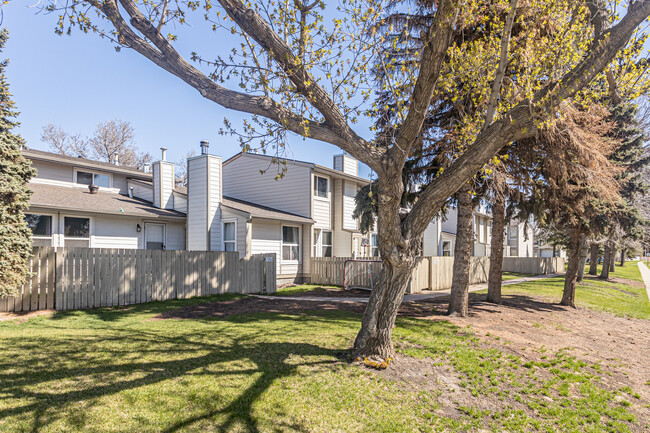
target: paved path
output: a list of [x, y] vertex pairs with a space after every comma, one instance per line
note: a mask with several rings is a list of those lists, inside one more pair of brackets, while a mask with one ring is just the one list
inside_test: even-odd
[[650, 299], [650, 270], [641, 260], [638, 264], [642, 277], [644, 281], [649, 301]]
[[[297, 301], [339, 302], [348, 303], [363, 303], [368, 302], [368, 297], [339, 297], [303, 297], [256, 295], [251, 296], [269, 299], [273, 299]], [[403, 302], [408, 302], [447, 296], [450, 294], [450, 289], [438, 291], [429, 291], [418, 294], [408, 294], [404, 296]], [[504, 281], [501, 286], [509, 285], [561, 276], [563, 274], [551, 274], [547, 275], [542, 275], [520, 278]], [[470, 285], [469, 290], [471, 292], [483, 290], [487, 289], [487, 283]], [[650, 278], [650, 269], [645, 268], [648, 272], [648, 278]]]

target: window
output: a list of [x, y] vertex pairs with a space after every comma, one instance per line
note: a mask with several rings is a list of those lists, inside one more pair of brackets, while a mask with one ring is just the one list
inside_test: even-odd
[[299, 228], [291, 226], [282, 226], [282, 261], [299, 261], [300, 246], [299, 239]]
[[328, 197], [328, 179], [323, 177], [316, 176], [315, 178], [314, 187], [314, 196], [319, 197], [327, 199]]
[[442, 256], [449, 257], [451, 256], [451, 242], [449, 241], [443, 241], [442, 246]]
[[228, 222], [223, 222], [223, 251], [237, 251], [236, 244], [236, 221], [230, 221]]
[[321, 230], [319, 229], [314, 229], [313, 248], [313, 257], [319, 257], [319, 252], [320, 238]]
[[52, 246], [52, 217], [48, 215], [26, 214], [25, 216], [25, 220], [32, 233], [33, 246]]
[[332, 257], [332, 232], [330, 231], [324, 231], [322, 232], [321, 241], [322, 257]]
[[370, 253], [371, 257], [379, 257], [378, 240], [378, 235], [376, 234], [371, 234], [370, 243]]
[[90, 235], [90, 218], [70, 217], [64, 217], [64, 246], [69, 247], [89, 247]]
[[89, 185], [93, 184], [97, 186], [102, 187], [109, 188], [111, 179], [109, 175], [89, 172], [83, 171], [76, 171], [76, 183], [85, 185]]

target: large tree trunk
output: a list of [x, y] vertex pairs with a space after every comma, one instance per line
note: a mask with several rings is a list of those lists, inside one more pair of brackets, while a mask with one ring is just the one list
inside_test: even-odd
[[472, 214], [473, 209], [470, 191], [466, 191], [458, 194], [457, 230], [456, 237], [456, 243], [454, 251], [454, 259], [452, 283], [448, 314], [454, 316], [466, 317], [468, 314], [469, 278], [471, 254], [472, 234]]
[[625, 265], [626, 257], [626, 248], [622, 248], [621, 251], [620, 261], [620, 265], [621, 267]]
[[583, 281], [585, 269], [586, 261], [588, 253], [588, 244], [586, 235], [583, 234], [581, 235], [580, 244], [578, 269], [577, 282], [580, 283]]
[[493, 218], [489, 274], [488, 285], [487, 301], [498, 304], [502, 303], [501, 302], [502, 270], [503, 260], [503, 250], [505, 226], [505, 196], [500, 193], [497, 193], [493, 207]]
[[560, 304], [566, 306], [575, 307], [575, 290], [578, 272], [579, 263], [580, 259], [581, 233], [578, 227], [571, 228], [571, 231], [567, 271], [565, 275], [565, 280], [563, 294]]
[[613, 241], [612, 243], [612, 247], [611, 248], [610, 255], [609, 272], [613, 274], [616, 270], [615, 264], [616, 260], [616, 249], [617, 251], [616, 245]]
[[589, 274], [592, 275], [597, 275], [597, 268], [598, 264], [599, 252], [600, 247], [599, 244], [592, 242], [591, 246], [590, 257], [590, 263]]
[[605, 279], [605, 280], [609, 278], [609, 267], [611, 251], [611, 247], [612, 243], [611, 242], [607, 242], [604, 247], [604, 252], [602, 268], [601, 273], [599, 277], [601, 279]]
[[378, 245], [382, 261], [382, 270], [377, 282], [372, 291], [363, 318], [361, 328], [355, 340], [353, 351], [355, 357], [385, 360], [395, 354], [392, 342], [392, 334], [398, 310], [401, 304], [409, 280], [415, 267], [421, 234], [417, 236], [413, 235], [408, 239], [403, 235], [399, 211], [403, 186], [400, 173], [396, 172], [394, 176], [386, 176], [390, 181], [379, 178], [377, 187], [379, 204], [378, 209]]

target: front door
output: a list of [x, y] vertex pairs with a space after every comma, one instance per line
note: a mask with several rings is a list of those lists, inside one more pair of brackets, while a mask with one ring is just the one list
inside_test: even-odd
[[145, 223], [145, 248], [151, 250], [165, 250], [165, 224], [149, 223]]

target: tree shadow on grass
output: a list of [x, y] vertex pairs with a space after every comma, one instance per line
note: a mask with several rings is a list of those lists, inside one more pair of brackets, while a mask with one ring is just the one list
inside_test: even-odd
[[[13, 352], [24, 355], [4, 363], [0, 375], [0, 394], [3, 399], [15, 399], [22, 405], [0, 409], [0, 419], [32, 413], [31, 432], [37, 432], [65, 417], [67, 422], [85, 424], [85, 417], [70, 415], [70, 407], [79, 402], [88, 402], [89, 407], [97, 403], [96, 399], [186, 376], [198, 374], [216, 376], [259, 375], [253, 384], [244, 390], [224, 407], [212, 408], [178, 421], [161, 431], [172, 433], [218, 416], [225, 416], [225, 421], [213, 427], [218, 431], [224, 432], [239, 428], [249, 432], [258, 432], [258, 420], [254, 414], [254, 406], [277, 379], [297, 375], [299, 366], [331, 365], [339, 362], [335, 350], [307, 343], [251, 341], [250, 335], [225, 336], [222, 330], [206, 330], [182, 336], [167, 336], [160, 332], [148, 332], [141, 330], [106, 328], [106, 335], [75, 340], [54, 338], [14, 338], [10, 343]], [[112, 362], [95, 362], [85, 357], [95, 344], [109, 346], [111, 350], [104, 350]], [[253, 363], [253, 368], [235, 369], [223, 365], [230, 362]], [[221, 338], [230, 339], [226, 344], [215, 344], [208, 342], [216, 331]], [[285, 427], [300, 431], [306, 430], [297, 424]], [[306, 361], [303, 357], [320, 357], [319, 361]], [[152, 361], [143, 361], [139, 359], [149, 356], [157, 357]], [[52, 383], [52, 389], [44, 389], [42, 383]], [[297, 357], [301, 360], [296, 363], [287, 362]], [[290, 322], [290, 317], [278, 318]], [[216, 399], [220, 389], [214, 389]], [[103, 329], [93, 329], [101, 334]], [[284, 332], [291, 332], [289, 325]]]

